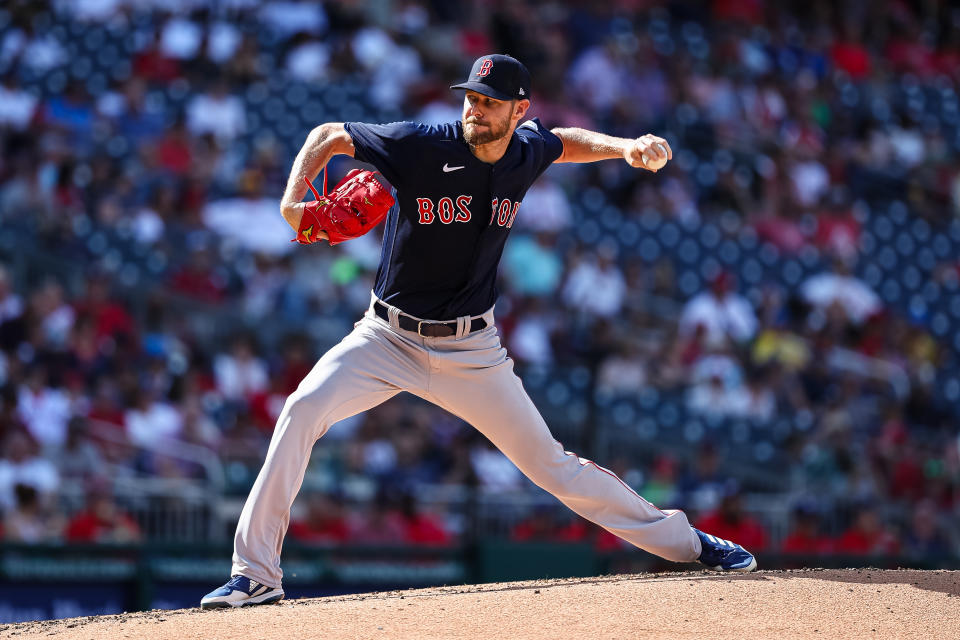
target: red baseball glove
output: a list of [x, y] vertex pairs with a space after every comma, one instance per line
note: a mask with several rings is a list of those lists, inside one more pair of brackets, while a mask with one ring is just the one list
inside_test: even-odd
[[351, 170], [335, 187], [329, 194], [326, 190], [326, 169], [324, 169], [324, 196], [320, 195], [310, 181], [306, 181], [316, 200], [306, 204], [295, 241], [301, 244], [311, 244], [320, 239], [317, 234], [321, 231], [326, 232], [330, 246], [365, 234], [382, 221], [394, 203], [394, 198], [376, 178], [374, 172], [358, 169]]

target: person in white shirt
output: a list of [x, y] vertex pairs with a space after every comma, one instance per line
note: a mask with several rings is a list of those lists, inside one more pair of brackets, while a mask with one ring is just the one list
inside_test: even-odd
[[754, 311], [748, 300], [733, 291], [734, 281], [733, 276], [723, 270], [712, 280], [710, 289], [696, 295], [687, 302], [683, 310], [679, 324], [680, 334], [685, 337], [693, 335], [698, 325], [703, 325], [706, 330], [706, 342], [708, 346], [721, 347], [729, 341], [735, 344], [744, 342], [752, 338], [756, 331], [758, 322]]
[[19, 388], [17, 411], [27, 427], [30, 434], [44, 450], [59, 450], [67, 440], [67, 427], [71, 412], [70, 398], [66, 392], [49, 386], [48, 371], [42, 366], [33, 364], [27, 373], [25, 383]]
[[561, 232], [571, 224], [573, 217], [571, 208], [566, 194], [559, 184], [546, 174], [529, 189], [524, 199], [524, 216], [517, 217], [517, 228], [536, 231]]
[[0, 84], [0, 126], [9, 126], [16, 130], [25, 130], [29, 125], [35, 114], [38, 100], [34, 95], [21, 89], [14, 73], [8, 73]]
[[265, 390], [268, 385], [268, 372], [265, 364], [256, 354], [252, 342], [247, 338], [242, 337], [235, 340], [229, 353], [216, 356], [214, 363], [214, 371], [217, 387], [227, 401], [243, 402], [249, 395]]
[[615, 261], [616, 249], [608, 245], [600, 245], [595, 259], [584, 259], [574, 266], [563, 289], [563, 297], [568, 306], [602, 318], [610, 318], [619, 313], [622, 308], [626, 294], [626, 283], [623, 275]]
[[14, 431], [9, 434], [4, 442], [0, 459], [0, 508], [7, 510], [14, 508], [16, 504], [14, 488], [19, 484], [33, 488], [42, 496], [49, 496], [58, 488], [60, 479], [56, 467], [50, 460], [35, 455], [35, 446], [28, 436], [21, 431]]
[[851, 323], [859, 325], [872, 315], [882, 310], [882, 302], [878, 295], [864, 282], [852, 275], [851, 266], [848, 261], [838, 259], [834, 261], [832, 271], [814, 275], [803, 282], [800, 289], [803, 299], [815, 308], [823, 310], [836, 304], [840, 306]]
[[131, 443], [139, 447], [155, 450], [162, 448], [164, 442], [177, 438], [183, 430], [183, 419], [178, 409], [166, 402], [153, 398], [149, 392], [143, 390], [139, 390], [134, 404], [126, 413], [124, 418], [127, 435]]
[[212, 132], [219, 141], [230, 141], [246, 131], [246, 120], [244, 107], [242, 101], [236, 96], [229, 93], [226, 83], [218, 80], [212, 86], [208, 93], [198, 95], [191, 100], [187, 106], [187, 126], [192, 135], [199, 136]]

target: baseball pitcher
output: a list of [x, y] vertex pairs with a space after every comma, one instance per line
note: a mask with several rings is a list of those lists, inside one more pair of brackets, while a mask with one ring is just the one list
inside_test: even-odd
[[[299, 491], [314, 443], [336, 422], [373, 407], [405, 390], [440, 406], [478, 429], [533, 481], [578, 514], [644, 550], [675, 562], [698, 562], [720, 571], [751, 571], [757, 566], [754, 557], [739, 545], [693, 529], [682, 511], [657, 509], [607, 469], [567, 451], [554, 438], [513, 370], [513, 362], [501, 344], [494, 318], [495, 282], [499, 260], [528, 188], [554, 162], [591, 162], [615, 158], [655, 173], [673, 157], [668, 141], [653, 135], [624, 139], [576, 128], [545, 129], [537, 119], [523, 121], [530, 104], [530, 76], [525, 66], [512, 57], [491, 53], [476, 60], [466, 81], [450, 88], [465, 91], [461, 121], [434, 126], [403, 122], [389, 124], [329, 123], [314, 128], [296, 157], [281, 205], [282, 214], [304, 245], [324, 240], [331, 244], [362, 235], [386, 218], [381, 258], [368, 310], [353, 331], [319, 360], [283, 406], [263, 465], [243, 509], [236, 532], [231, 580], [202, 599], [201, 608], [235, 607], [276, 602], [283, 598], [280, 555], [293, 501]], [[394, 188], [388, 192], [373, 172], [355, 170], [330, 192], [301, 203], [308, 187], [334, 154], [346, 154], [374, 166]]]

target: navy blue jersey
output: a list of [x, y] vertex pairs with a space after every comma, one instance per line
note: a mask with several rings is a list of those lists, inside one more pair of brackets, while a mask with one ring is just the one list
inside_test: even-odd
[[448, 320], [467, 315], [479, 315], [492, 306], [497, 296], [495, 284], [498, 264], [508, 235], [529, 186], [562, 154], [562, 141], [533, 118], [516, 128], [504, 156], [492, 165], [476, 158], [463, 138], [461, 122], [430, 126], [408, 122], [377, 125], [352, 122], [344, 125], [354, 144], [356, 159], [374, 165], [394, 186], [396, 203], [387, 215], [381, 257], [374, 291], [379, 298], [409, 314], [426, 319]]

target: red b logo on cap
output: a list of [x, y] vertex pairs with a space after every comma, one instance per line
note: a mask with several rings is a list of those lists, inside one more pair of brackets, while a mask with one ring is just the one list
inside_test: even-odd
[[491, 59], [486, 59], [482, 62], [481, 66], [476, 75], [479, 77], [484, 77], [489, 74], [493, 64]]

